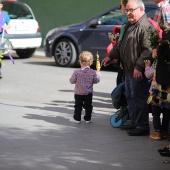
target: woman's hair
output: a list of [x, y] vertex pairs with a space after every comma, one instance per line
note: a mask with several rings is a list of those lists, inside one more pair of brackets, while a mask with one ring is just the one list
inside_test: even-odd
[[79, 61], [80, 61], [82, 65], [88, 65], [86, 66], [90, 65], [89, 66], [93, 63], [93, 56], [91, 52], [87, 51], [83, 51], [79, 56]]

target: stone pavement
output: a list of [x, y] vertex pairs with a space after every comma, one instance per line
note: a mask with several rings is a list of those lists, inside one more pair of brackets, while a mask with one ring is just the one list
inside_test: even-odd
[[70, 123], [69, 120], [72, 116], [73, 110], [73, 102], [62, 102], [58, 103], [57, 101], [52, 104], [41, 104], [7, 101], [0, 99], [1, 116], [0, 131], [0, 170], [137, 170], [135, 169], [142, 170], [170, 170], [170, 164], [165, 164], [162, 162], [169, 159], [158, 154], [157, 149], [162, 147], [168, 145], [170, 141], [165, 140], [159, 141], [154, 141], [147, 136], [137, 137], [128, 136], [125, 131], [123, 131], [118, 128], [113, 128], [109, 122], [110, 117], [114, 112], [112, 108], [103, 108], [101, 104], [99, 107], [94, 108], [94, 112], [91, 125], [84, 122], [80, 124]]

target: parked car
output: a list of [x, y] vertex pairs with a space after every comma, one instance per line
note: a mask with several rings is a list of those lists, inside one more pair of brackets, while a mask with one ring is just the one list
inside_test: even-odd
[[[97, 50], [101, 60], [105, 57], [106, 51], [107, 46], [111, 43], [110, 42], [108, 38], [108, 32], [112, 32], [112, 31], [115, 26], [120, 26], [127, 20], [126, 16], [122, 14], [119, 6], [115, 7], [107, 10], [93, 17], [87, 21], [77, 24], [66, 26], [55, 28], [49, 31], [46, 36], [44, 42], [44, 46], [45, 52], [47, 57], [52, 57], [54, 56], [55, 61], [58, 66], [62, 66], [64, 67], [69, 66], [74, 66], [77, 64], [78, 60], [78, 56], [81, 51], [86, 50], [91, 51], [95, 57], [97, 52]], [[153, 3], [145, 3], [145, 9], [147, 16], [153, 18], [156, 9], [156, 5]]]
[[7, 29], [6, 34], [6, 36], [12, 44], [13, 48], [13, 50], [15, 50], [17, 54], [20, 58], [26, 58], [31, 57], [35, 50], [41, 46], [42, 42], [42, 38], [39, 26], [37, 21], [36, 20], [32, 10], [31, 9], [27, 4], [13, 0], [4, 0], [3, 2], [2, 0], [3, 6], [3, 11], [7, 12], [11, 20], [10, 22], [11, 26], [11, 28]]

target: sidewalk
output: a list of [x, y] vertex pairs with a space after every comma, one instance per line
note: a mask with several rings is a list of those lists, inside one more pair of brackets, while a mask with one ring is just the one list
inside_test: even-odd
[[46, 57], [44, 50], [44, 49], [45, 48], [41, 47], [37, 49], [36, 50], [34, 54], [35, 56], [42, 57]]
[[[36, 50], [33, 55], [35, 57], [39, 57], [46, 58], [46, 57], [43, 47], [41, 47], [37, 49]], [[16, 50], [11, 50], [10, 53], [13, 57], [18, 57], [15, 51]], [[48, 58], [48, 57], [47, 56], [47, 58]]]
[[[68, 77], [74, 68], [64, 68], [53, 66], [46, 66], [44, 59], [30, 58], [29, 59], [16, 61], [16, 66], [12, 65], [10, 60], [5, 61], [6, 65], [4, 74], [6, 74], [0, 83], [2, 87], [0, 91], [1, 96], [0, 101], [0, 165], [0, 170], [170, 170], [170, 164], [165, 164], [162, 162], [166, 160], [170, 161], [170, 158], [160, 156], [157, 150], [170, 144], [170, 141], [166, 140], [156, 141], [149, 138], [149, 136], [143, 136], [135, 137], [127, 135], [126, 131], [123, 131], [118, 128], [113, 128], [110, 124], [110, 116], [118, 110], [114, 110], [111, 104], [110, 93], [110, 89], [116, 76], [111, 72], [102, 72], [103, 77], [100, 85], [95, 87], [94, 100], [94, 108], [93, 112], [92, 123], [88, 124], [82, 121], [81, 124], [70, 123], [69, 120], [72, 116], [74, 111], [73, 93], [73, 89], [72, 85], [68, 83]], [[150, 121], [152, 121], [152, 116], [150, 113]], [[43, 57], [43, 53], [38, 54]], [[42, 49], [37, 51], [42, 52]]]
[[91, 124], [86, 124], [84, 121], [79, 124], [70, 123], [69, 120], [72, 116], [73, 109], [72, 111], [73, 104], [69, 103], [64, 106], [64, 102], [54, 106], [46, 104], [38, 104], [36, 105], [32, 103], [17, 102], [0, 100], [1, 113], [0, 134], [0, 170], [137, 170], [170, 170], [170, 164], [165, 164], [162, 162], [169, 159], [158, 154], [157, 149], [165, 146], [170, 143], [170, 141], [165, 140], [157, 141], [152, 140], [147, 136], [132, 137], [127, 135], [125, 131], [123, 131], [118, 128], [113, 128], [109, 122], [110, 116], [112, 115], [113, 109], [110, 108], [101, 110], [100, 108], [95, 108]]

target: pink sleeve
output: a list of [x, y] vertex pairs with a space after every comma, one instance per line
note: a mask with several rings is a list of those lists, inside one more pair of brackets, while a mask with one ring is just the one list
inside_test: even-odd
[[158, 32], [159, 38], [162, 38], [162, 33], [163, 31], [162, 30], [156, 22], [150, 18], [148, 18], [148, 19]]

